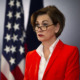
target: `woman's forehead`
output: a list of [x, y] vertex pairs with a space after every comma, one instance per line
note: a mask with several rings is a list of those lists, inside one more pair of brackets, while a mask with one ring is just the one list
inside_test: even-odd
[[53, 22], [52, 21], [48, 15], [46, 14], [42, 15], [37, 16], [36, 21], [37, 22], [51, 22], [49, 21]]

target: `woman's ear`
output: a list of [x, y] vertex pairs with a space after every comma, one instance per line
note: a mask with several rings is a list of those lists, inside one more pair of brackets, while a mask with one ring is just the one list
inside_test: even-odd
[[57, 25], [55, 27], [55, 33], [59, 33], [58, 32], [60, 28], [60, 24], [58, 22]]

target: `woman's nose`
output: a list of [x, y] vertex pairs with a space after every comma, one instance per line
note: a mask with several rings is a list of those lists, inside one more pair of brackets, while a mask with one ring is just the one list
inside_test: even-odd
[[38, 27], [38, 31], [42, 31], [41, 27]]

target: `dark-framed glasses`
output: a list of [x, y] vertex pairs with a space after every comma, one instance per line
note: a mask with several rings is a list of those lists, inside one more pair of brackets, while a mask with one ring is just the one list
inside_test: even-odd
[[42, 31], [46, 31], [48, 27], [52, 26], [53, 24], [49, 25], [45, 25], [41, 26], [36, 25], [34, 29], [34, 31], [38, 31], [39, 27]]

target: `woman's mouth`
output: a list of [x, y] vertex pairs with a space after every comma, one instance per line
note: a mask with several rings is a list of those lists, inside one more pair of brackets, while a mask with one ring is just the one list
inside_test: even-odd
[[43, 37], [45, 35], [39, 34], [38, 35], [39, 37]]

